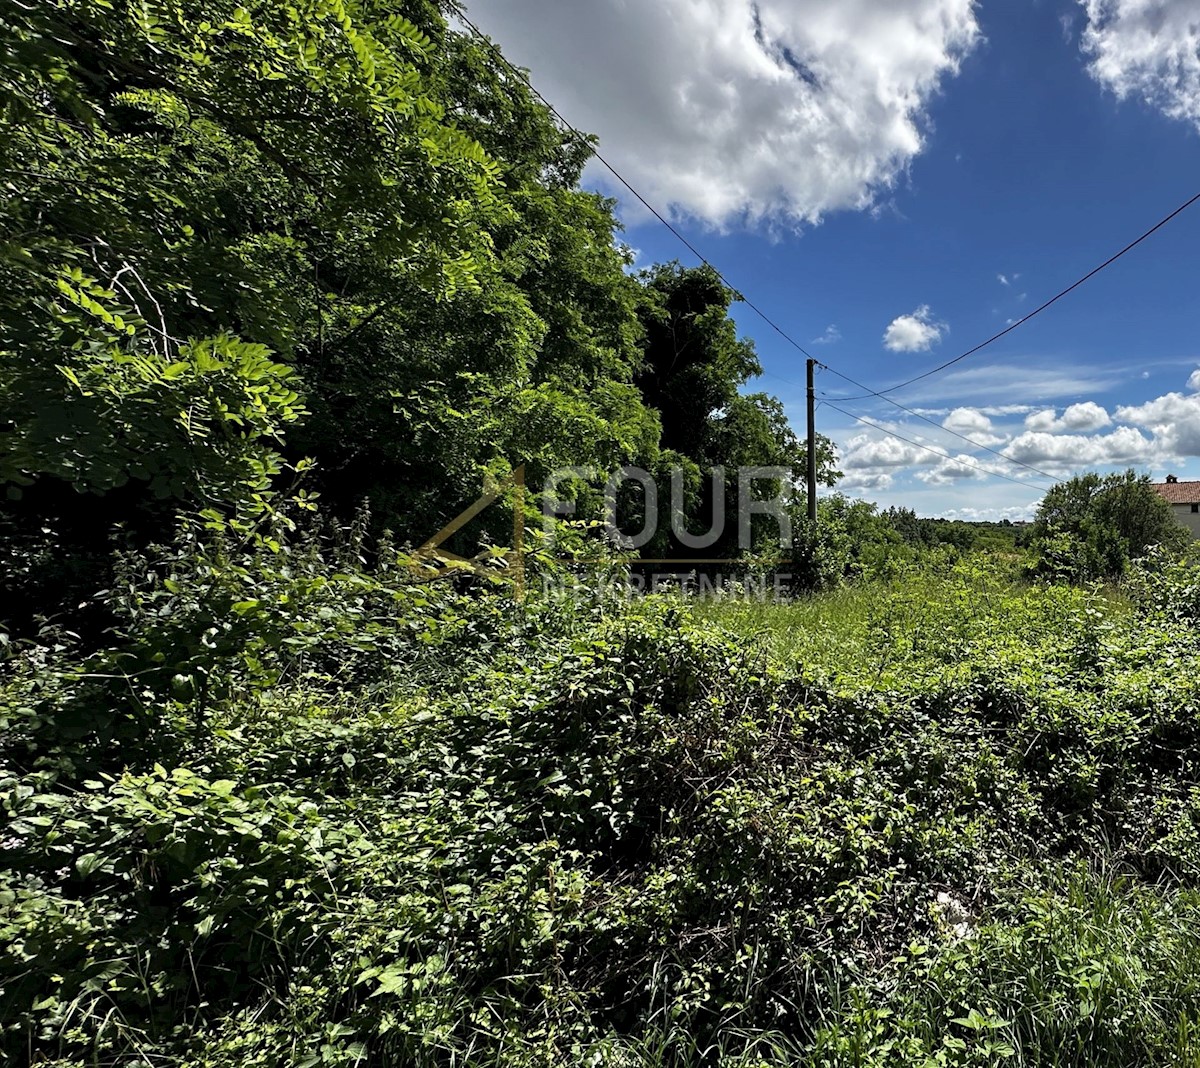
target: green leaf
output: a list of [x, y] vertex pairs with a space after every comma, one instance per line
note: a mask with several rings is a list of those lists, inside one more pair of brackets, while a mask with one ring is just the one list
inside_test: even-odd
[[86, 853], [75, 860], [75, 867], [77, 871], [81, 876], [86, 877], [91, 874], [102, 866], [104, 862], [104, 858], [99, 854], [95, 853]]

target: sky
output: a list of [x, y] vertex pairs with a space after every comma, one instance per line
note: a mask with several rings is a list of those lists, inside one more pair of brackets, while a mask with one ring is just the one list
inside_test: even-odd
[[[759, 309], [828, 369], [819, 371], [817, 425], [838, 446], [845, 494], [934, 516], [970, 519], [1029, 518], [1048, 485], [1084, 471], [1124, 470], [1200, 480], [1200, 202], [1047, 311], [980, 352], [889, 396], [910, 412], [864, 394], [836, 371], [878, 391], [923, 373], [975, 346], [1073, 283], [1200, 191], [1200, 4], [1193, 0], [549, 0], [479, 0], [468, 13], [574, 126], [599, 135], [601, 154]], [[765, 373], [748, 388], [780, 396], [798, 433], [804, 433], [805, 356], [742, 303], [733, 311], [743, 334], [754, 340]], [[626, 241], [643, 264], [696, 258], [594, 160], [584, 183], [617, 199]]]

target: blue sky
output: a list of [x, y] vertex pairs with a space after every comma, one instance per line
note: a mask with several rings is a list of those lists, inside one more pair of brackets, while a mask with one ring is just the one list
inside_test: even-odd
[[[973, 347], [1104, 260], [1200, 189], [1200, 11], [1192, 0], [797, 0], [661, 0], [651, 7], [618, 0], [491, 0], [472, 14], [572, 122], [601, 136], [601, 150], [742, 291], [818, 359], [877, 390], [914, 376]], [[971, 359], [892, 396], [938, 423], [936, 427], [875, 399], [838, 405], [935, 451], [916, 449], [822, 405], [818, 426], [840, 446], [847, 493], [929, 514], [984, 518], [1028, 516], [1052, 477], [1131, 466], [1156, 476], [1200, 477], [1200, 273], [1199, 203], [1129, 255], [1044, 314]], [[753, 387], [780, 395], [802, 431], [804, 358], [743, 305], [735, 312], [744, 333], [755, 340], [766, 373]], [[587, 181], [619, 198], [628, 242], [645, 262], [692, 258], [669, 231], [647, 216], [594, 164]], [[830, 398], [863, 392], [824, 372], [817, 388]], [[941, 427], [1037, 468], [1043, 476], [999, 458]]]

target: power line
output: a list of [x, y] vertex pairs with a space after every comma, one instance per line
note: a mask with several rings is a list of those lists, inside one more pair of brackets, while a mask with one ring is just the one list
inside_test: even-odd
[[[987, 452], [1009, 463], [1019, 466], [1057, 483], [1060, 479], [1055, 475], [1037, 468], [1032, 465], [1003, 453], [949, 428], [906, 406], [886, 396], [872, 393], [864, 396], [876, 397], [948, 434], [966, 442], [973, 447]], [[863, 389], [869, 389], [866, 385], [857, 381], [818, 360], [817, 365], [820, 369], [829, 371], [848, 382]], [[843, 400], [848, 398], [829, 398], [827, 394], [820, 393], [822, 405], [834, 399]], [[779, 378], [782, 382], [796, 387], [800, 384], [787, 379]], [[842, 412], [850, 418], [859, 418], [848, 413]]]
[[[864, 389], [868, 388], [817, 360], [756, 304], [735, 287], [718, 268], [629, 181], [602, 154], [591, 141], [560, 112], [534, 85], [526, 72], [515, 66], [462, 10], [458, 8], [456, 15], [476, 36], [505, 69], [511, 72], [540, 101], [565, 129], [571, 132], [632, 196], [726, 286], [737, 294], [738, 298], [783, 339], [809, 360]], [[933, 374], [965, 358], [1020, 326], [1115, 261], [1200, 198], [1198, 194], [1191, 200], [1104, 264], [1021, 320], [969, 352], [923, 375], [894, 387], [865, 395], [882, 399], [979, 449], [1055, 481], [1055, 476], [999, 452], [934, 422], [884, 395]], [[945, 458], [942, 454], [842, 410], [830, 403], [830, 407], [847, 416], [915, 446]], [[965, 461], [956, 461], [1020, 485], [1028, 484]], [[832, 398], [845, 401], [860, 398]]]
[[683, 244], [700, 262], [713, 271], [723, 284], [735, 293], [740, 300], [786, 341], [807, 358], [812, 359], [808, 351], [783, 330], [778, 324], [728, 280], [720, 270], [696, 248], [694, 244], [638, 191], [599, 151], [588, 137], [566, 119], [559, 111], [533, 84], [528, 74], [510, 62], [497, 47], [462, 10], [458, 9], [455, 16], [468, 27], [503, 65], [516, 76], [557, 119], [568, 130], [585, 145], [594, 156], [630, 193], [647, 210]]
[[979, 352], [1001, 338], [1014, 331], [1050, 307], [1114, 263], [1166, 225], [1200, 199], [1200, 193], [1197, 193], [1125, 247], [1088, 273], [1022, 318], [988, 339], [956, 357], [926, 372], [898, 384], [882, 390], [846, 397], [832, 398], [847, 401], [881, 397], [885, 394], [897, 391], [940, 372]]
[[[926, 422], [944, 432], [952, 435], [1007, 462], [1025, 468], [1054, 482], [1060, 481], [1057, 476], [1039, 469], [1023, 461], [1006, 455], [963, 434], [957, 432], [898, 402], [887, 396], [878, 395], [878, 399], [882, 400], [911, 415]], [[822, 369], [827, 370], [848, 382], [863, 389], [869, 389], [865, 385], [834, 369], [823, 364], [818, 364]]]
[[[1021, 486], [1044, 490], [1046, 487], [1017, 479], [996, 471], [991, 471], [966, 459], [953, 457], [936, 449], [905, 437], [867, 419], [847, 411], [825, 399], [823, 404], [860, 423], [913, 446], [927, 451], [941, 459], [973, 468], [987, 475], [1000, 478]], [[1061, 481], [1055, 478], [1055, 482]]]

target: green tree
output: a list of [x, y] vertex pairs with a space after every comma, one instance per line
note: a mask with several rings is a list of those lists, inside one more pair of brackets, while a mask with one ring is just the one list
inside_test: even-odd
[[[305, 349], [300, 364], [313, 414], [291, 438], [296, 454], [317, 457], [319, 484], [325, 496], [347, 510], [369, 495], [377, 515], [420, 540], [479, 492], [484, 473], [523, 463], [531, 486], [559, 467], [593, 465], [608, 470], [630, 463], [652, 464], [658, 451], [659, 424], [632, 381], [640, 356], [641, 327], [635, 310], [640, 286], [628, 275], [629, 257], [618, 246], [612, 202], [578, 187], [591, 144], [560, 128], [550, 113], [484, 42], [440, 24], [432, 80], [439, 104], [495, 159], [501, 183], [496, 195], [503, 211], [480, 207], [478, 222], [491, 254], [476, 273], [476, 287], [444, 302], [415, 279], [397, 278], [387, 304], [336, 324], [337, 339]], [[493, 525], [501, 531], [508, 521], [499, 514]]]
[[334, 330], [349, 332], [383, 306], [398, 278], [439, 300], [470, 289], [491, 255], [482, 224], [507, 210], [497, 196], [498, 166], [452, 122], [433, 92], [434, 40], [384, 0], [245, 0], [49, 0], [8, 6], [0, 23], [0, 168], [5, 184], [0, 214], [0, 472], [9, 504], [0, 518], [0, 598], [6, 618], [48, 611], [67, 594], [45, 595], [47, 583], [73, 565], [43, 566], [47, 555], [80, 564], [79, 582], [102, 586], [110, 530], [117, 522], [160, 534], [180, 506], [263, 506], [281, 468], [280, 443], [307, 410], [298, 364], [309, 349], [321, 351]]
[[1032, 532], [1032, 547], [1037, 555], [1035, 570], [1040, 574], [1076, 581], [1114, 578], [1124, 574], [1132, 560], [1140, 559], [1156, 546], [1171, 550], [1179, 550], [1188, 542], [1188, 533], [1177, 523], [1166, 500], [1154, 490], [1149, 478], [1131, 470], [1106, 476], [1090, 473], [1070, 479], [1050, 489], [1039, 506]]
[[52, 477], [96, 494], [139, 481], [157, 495], [219, 500], [245, 486], [261, 491], [277, 465], [270, 446], [302, 412], [291, 362], [300, 338], [323, 330], [311, 294], [350, 246], [357, 270], [378, 288], [396, 262], [443, 293], [469, 285], [474, 275], [478, 205], [492, 201], [497, 168], [477, 144], [448, 123], [424, 81], [433, 43], [414, 24], [374, 0], [308, 0], [288, 6], [265, 1], [59, 2], [17, 7], [0, 25], [5, 109], [0, 121], [0, 166], [9, 183], [0, 213], [6, 238], [0, 249], [0, 478], [12, 488]]
[[[687, 528], [695, 534], [709, 530], [722, 507], [726, 533], [712, 546], [692, 552], [663, 533], [647, 550], [655, 555], [732, 559], [738, 555], [738, 467], [777, 467], [789, 472], [784, 485], [759, 485], [757, 494], [793, 498], [802, 493], [806, 470], [806, 446], [793, 431], [780, 400], [764, 393], [742, 394], [741, 389], [762, 371], [752, 341], [740, 337], [729, 310], [738, 298], [709, 267], [686, 268], [675, 262], [640, 273], [644, 290], [639, 311], [645, 332], [643, 365], [636, 379], [647, 404], [660, 413], [663, 429], [662, 482], [666, 482], [666, 467], [682, 467], [686, 474], [685, 514]], [[832, 441], [818, 436], [818, 483], [832, 487], [840, 476]], [[773, 520], [763, 516], [753, 526], [754, 548], [766, 551], [779, 538]], [[718, 485], [711, 476], [721, 468], [725, 481]], [[714, 488], [724, 496], [720, 508], [714, 498]]]
[[717, 456], [715, 420], [728, 412], [738, 396], [739, 388], [762, 371], [751, 341], [740, 338], [729, 312], [736, 297], [710, 267], [685, 268], [674, 262], [640, 273], [643, 290], [639, 311], [645, 334], [643, 361], [636, 381], [647, 403], [662, 415], [662, 447], [704, 463], [720, 462]]

